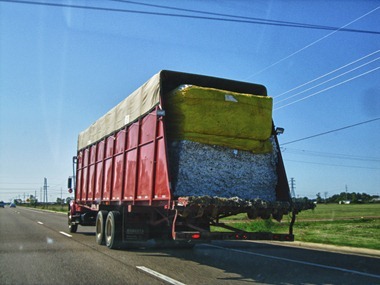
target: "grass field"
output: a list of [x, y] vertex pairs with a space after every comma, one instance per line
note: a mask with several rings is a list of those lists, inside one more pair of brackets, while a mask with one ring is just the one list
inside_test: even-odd
[[[296, 241], [320, 243], [344, 246], [348, 246], [375, 249], [380, 250], [380, 204], [352, 204], [348, 205], [328, 204], [320, 204], [312, 211], [310, 210], [299, 213], [294, 228], [294, 233]], [[280, 233], [287, 233], [290, 218], [285, 216], [281, 223], [271, 220], [265, 220], [249, 221], [244, 214], [227, 218], [226, 222], [231, 222], [236, 227], [249, 231], [268, 231]]]
[[[351, 204], [347, 205], [331, 204], [320, 204], [313, 210], [303, 211], [297, 215], [297, 219], [294, 228], [294, 233], [296, 241], [320, 243], [344, 246], [348, 246], [375, 249], [380, 250], [380, 204]], [[290, 220], [290, 217], [285, 216], [280, 224], [274, 220], [249, 220], [245, 214], [240, 214], [222, 220], [227, 223], [233, 223], [233, 226], [248, 231], [257, 231], [281, 233], [287, 233]], [[62, 206], [58, 205], [47, 205], [44, 209], [67, 212], [67, 205]]]
[[34, 208], [51, 211], [58, 212], [67, 212], [68, 205], [67, 204], [61, 205], [57, 205], [51, 204], [43, 205], [43, 204], [35, 206], [33, 205], [29, 205], [27, 204], [23, 206], [30, 208]]

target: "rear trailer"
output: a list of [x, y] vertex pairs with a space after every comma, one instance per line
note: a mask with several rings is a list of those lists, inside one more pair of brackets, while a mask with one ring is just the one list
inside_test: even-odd
[[[117, 248], [123, 245], [131, 246], [154, 239], [157, 243], [174, 243], [190, 247], [198, 242], [232, 239], [245, 240], [271, 240], [294, 241], [293, 226], [297, 213], [301, 210], [313, 208], [313, 204], [297, 204], [292, 201], [275, 129], [272, 120], [272, 99], [268, 97], [264, 86], [218, 78], [170, 71], [161, 71], [84, 131], [79, 134], [77, 155], [74, 159], [75, 170], [74, 179], [69, 179], [69, 188], [74, 190], [75, 198], [69, 205], [68, 220], [70, 232], [76, 232], [78, 225], [96, 227], [96, 243], [105, 244], [110, 248]], [[279, 234], [242, 231], [220, 221], [223, 218], [245, 212], [250, 219], [266, 219], [273, 218], [280, 221], [284, 215], [291, 214], [288, 234]], [[213, 229], [222, 227], [223, 231]]]

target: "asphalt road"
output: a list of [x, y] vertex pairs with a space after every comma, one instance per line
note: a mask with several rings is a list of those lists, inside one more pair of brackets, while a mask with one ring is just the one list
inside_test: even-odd
[[66, 226], [67, 219], [66, 215], [41, 211], [19, 207], [15, 208], [0, 208], [0, 284], [179, 284], [356, 284], [380, 284], [380, 258], [350, 254], [345, 254], [252, 242], [214, 242], [210, 244], [201, 244], [192, 249], [151, 248], [132, 250], [112, 250], [95, 244], [94, 227], [79, 227], [77, 233], [70, 235]]

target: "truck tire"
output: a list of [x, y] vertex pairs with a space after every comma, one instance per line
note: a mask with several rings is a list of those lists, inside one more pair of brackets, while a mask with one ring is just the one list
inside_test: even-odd
[[105, 245], [105, 228], [107, 216], [108, 212], [103, 210], [102, 210], [98, 212], [96, 219], [95, 228], [96, 226], [96, 240], [97, 244], [101, 245]]
[[70, 211], [68, 214], [68, 222], [69, 232], [71, 233], [75, 233], [77, 232], [78, 224], [73, 223], [71, 218]]
[[105, 228], [105, 242], [107, 247], [111, 249], [116, 249], [120, 248], [121, 244], [121, 217], [119, 212], [117, 211], [110, 211], [107, 216]]

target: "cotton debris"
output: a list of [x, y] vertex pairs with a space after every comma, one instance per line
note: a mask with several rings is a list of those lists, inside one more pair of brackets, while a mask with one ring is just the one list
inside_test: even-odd
[[171, 165], [172, 185], [175, 196], [202, 196], [223, 197], [228, 198], [237, 197], [250, 200], [255, 199], [261, 199], [267, 201], [276, 201], [275, 190], [277, 182], [277, 174], [276, 170], [277, 160], [277, 147], [272, 136], [273, 151], [271, 153], [259, 154], [255, 154], [249, 151], [234, 150], [226, 147], [204, 144], [186, 140], [169, 141], [169, 153]]

